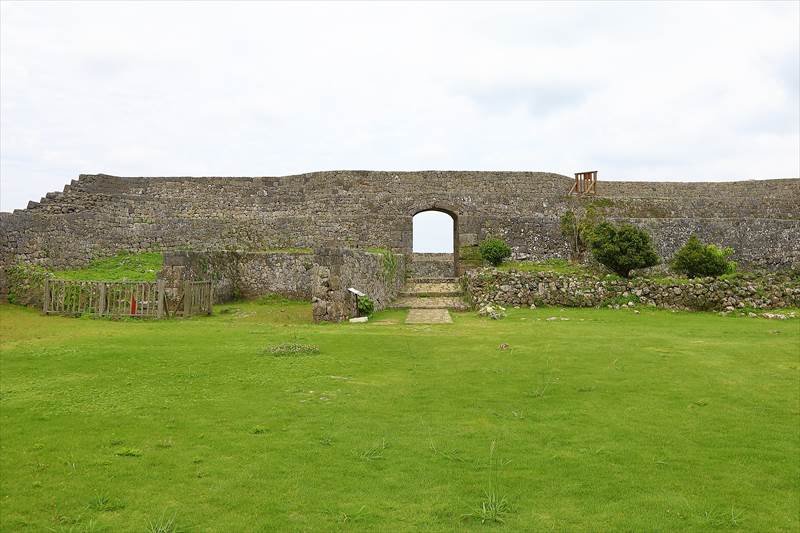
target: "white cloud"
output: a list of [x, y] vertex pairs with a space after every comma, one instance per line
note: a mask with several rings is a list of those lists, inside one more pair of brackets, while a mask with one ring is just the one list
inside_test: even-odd
[[0, 209], [21, 208], [85, 171], [123, 175], [279, 175], [327, 169], [449, 169], [546, 170], [567, 174], [590, 167], [599, 169], [601, 179], [738, 179], [800, 176], [800, 88], [798, 84], [800, 9], [797, 3], [668, 3], [661, 4], [463, 3], [58, 3], [5, 3], [0, 10]]

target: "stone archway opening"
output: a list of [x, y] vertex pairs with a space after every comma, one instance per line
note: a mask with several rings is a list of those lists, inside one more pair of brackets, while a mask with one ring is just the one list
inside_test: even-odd
[[412, 250], [413, 254], [412, 273], [415, 278], [438, 279], [455, 277], [457, 271], [458, 227], [456, 214], [443, 209], [434, 208], [420, 211], [414, 214], [412, 222]]

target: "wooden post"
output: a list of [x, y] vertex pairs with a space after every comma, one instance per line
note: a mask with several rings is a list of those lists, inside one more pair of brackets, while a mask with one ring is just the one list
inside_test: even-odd
[[161, 279], [157, 281], [157, 319], [163, 319], [164, 309], [165, 287], [165, 280]]
[[106, 282], [99, 282], [99, 295], [98, 312], [99, 316], [104, 316], [106, 312], [106, 306], [107, 306], [106, 302], [107, 298], [106, 293]]
[[213, 286], [212, 282], [208, 282], [207, 288], [208, 296], [208, 310], [207, 314], [211, 316], [213, 309]]
[[184, 306], [184, 310], [183, 314], [184, 318], [190, 317], [191, 311], [191, 282], [185, 280], [183, 284], [184, 289], [183, 300]]
[[47, 314], [50, 306], [49, 305], [50, 294], [49, 285], [49, 280], [45, 277], [44, 284], [44, 288], [43, 309], [43, 313]]

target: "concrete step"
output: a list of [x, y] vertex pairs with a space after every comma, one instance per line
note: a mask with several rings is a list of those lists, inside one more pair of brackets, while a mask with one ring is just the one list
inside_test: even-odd
[[458, 296], [462, 294], [462, 290], [459, 284], [451, 282], [411, 282], [406, 285], [400, 296]]
[[413, 277], [408, 280], [409, 284], [418, 283], [451, 283], [458, 284], [458, 278], [452, 277]]
[[389, 306], [391, 308], [408, 308], [431, 309], [456, 309], [461, 310], [468, 309], [467, 305], [461, 297], [453, 296], [420, 297], [408, 296], [401, 296], [393, 301]]

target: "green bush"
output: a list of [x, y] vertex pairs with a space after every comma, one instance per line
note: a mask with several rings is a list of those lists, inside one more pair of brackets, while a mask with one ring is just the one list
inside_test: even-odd
[[710, 276], [715, 277], [733, 272], [736, 267], [736, 263], [727, 259], [734, 252], [732, 248], [720, 248], [712, 244], [703, 244], [694, 234], [679, 251], [674, 254], [671, 267], [675, 272], [684, 274], [691, 278]]
[[374, 311], [374, 302], [367, 296], [362, 296], [358, 298], [357, 305], [357, 311], [360, 316], [370, 316]]
[[499, 266], [505, 258], [510, 257], [511, 253], [511, 248], [502, 239], [490, 237], [484, 240], [479, 246], [479, 250], [481, 258], [494, 266]]
[[644, 230], [630, 224], [615, 225], [608, 222], [602, 222], [594, 228], [588, 243], [594, 259], [622, 277], [627, 278], [632, 270], [654, 266], [659, 263], [659, 259], [652, 245], [649, 234]]

